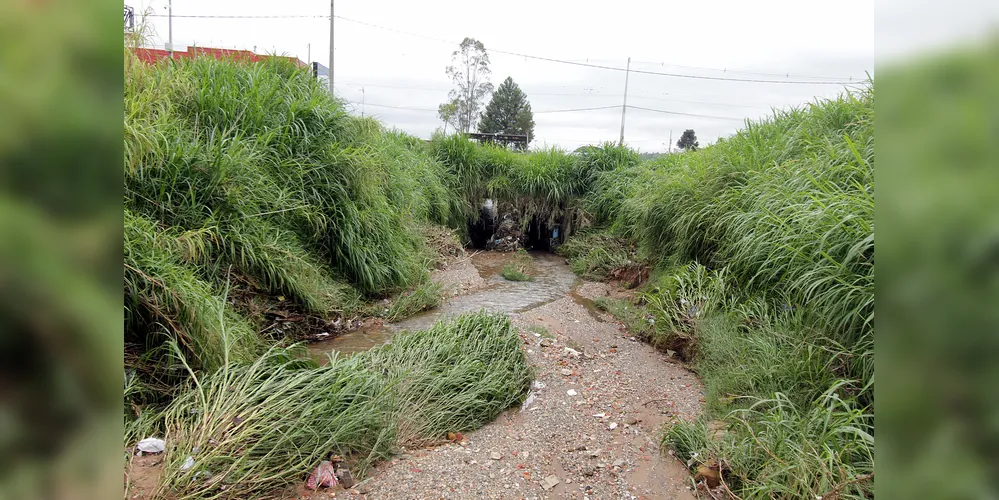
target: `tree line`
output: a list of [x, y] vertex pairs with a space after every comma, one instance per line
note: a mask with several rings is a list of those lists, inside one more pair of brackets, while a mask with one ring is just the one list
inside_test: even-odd
[[[467, 36], [452, 54], [452, 64], [445, 69], [454, 86], [449, 93], [447, 101], [438, 106], [438, 116], [444, 123], [443, 130], [446, 135], [449, 126], [457, 132], [468, 133], [475, 129], [478, 133], [527, 135], [527, 144], [534, 138], [535, 123], [530, 103], [525, 92], [508, 76], [495, 90], [490, 80], [489, 56], [482, 42]], [[699, 146], [694, 130], [686, 129], [676, 144], [680, 150], [695, 151]], [[492, 94], [484, 110], [480, 111], [486, 98]]]

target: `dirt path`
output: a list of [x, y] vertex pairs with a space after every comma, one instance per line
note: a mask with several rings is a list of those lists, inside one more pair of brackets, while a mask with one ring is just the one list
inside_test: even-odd
[[[694, 375], [651, 347], [631, 340], [609, 316], [594, 313], [570, 295], [511, 317], [523, 336], [528, 359], [535, 367], [538, 381], [543, 385], [526, 411], [511, 409], [486, 426], [466, 435], [463, 443], [410, 451], [379, 467], [373, 476], [357, 488], [363, 497], [372, 499], [489, 498], [640, 498], [651, 499], [692, 498], [686, 469], [676, 460], [659, 452], [658, 435], [663, 423], [675, 418], [692, 419], [702, 411], [702, 387]], [[576, 291], [579, 296], [591, 298], [608, 293], [607, 285], [587, 282]]]

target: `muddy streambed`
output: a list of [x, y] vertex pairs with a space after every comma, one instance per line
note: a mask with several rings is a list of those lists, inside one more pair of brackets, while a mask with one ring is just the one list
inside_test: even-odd
[[505, 264], [513, 258], [513, 253], [481, 252], [471, 256], [470, 261], [486, 284], [467, 294], [448, 298], [438, 307], [398, 322], [362, 328], [329, 340], [311, 344], [309, 348], [310, 356], [321, 362], [325, 360], [326, 354], [333, 351], [348, 354], [367, 350], [390, 341], [393, 336], [400, 331], [426, 329], [442, 318], [482, 309], [498, 313], [520, 313], [560, 299], [568, 294], [592, 311], [592, 302], [573, 292], [580, 281], [572, 272], [562, 256], [544, 252], [532, 252], [533, 266], [533, 281], [516, 282], [507, 280], [499, 274]]

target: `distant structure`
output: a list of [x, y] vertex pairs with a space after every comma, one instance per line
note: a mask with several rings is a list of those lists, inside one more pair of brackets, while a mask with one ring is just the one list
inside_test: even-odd
[[[198, 56], [209, 56], [218, 59], [226, 59], [250, 62], [257, 62], [275, 59], [287, 60], [299, 67], [304, 68], [310, 66], [296, 57], [257, 54], [251, 51], [245, 50], [215, 48], [209, 47], [189, 46], [186, 51], [173, 50], [173, 59], [189, 59]], [[170, 52], [161, 48], [135, 48], [135, 53], [141, 61], [152, 64], [164, 59], [170, 59]]]
[[468, 137], [481, 143], [497, 143], [505, 145], [513, 144], [517, 149], [526, 150], [529, 143], [529, 137], [525, 134], [486, 133], [485, 133], [467, 133]]
[[315, 79], [319, 81], [323, 81], [328, 82], [329, 76], [329, 72], [328, 68], [324, 65], [316, 61], [310, 63], [312, 74]]
[[124, 31], [129, 33], [134, 32], [135, 25], [134, 16], [134, 8], [125, 4], [124, 9]]

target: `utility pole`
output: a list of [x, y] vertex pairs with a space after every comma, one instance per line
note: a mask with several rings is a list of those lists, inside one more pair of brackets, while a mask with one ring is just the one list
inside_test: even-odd
[[307, 62], [310, 66], [311, 67], [312, 66], [311, 55], [311, 43], [307, 44]]
[[672, 128], [670, 131], [668, 147], [668, 152], [671, 153], [672, 151]]
[[172, 31], [172, 0], [168, 0], [168, 50], [169, 56], [172, 60], [174, 56], [173, 42]]
[[362, 97], [362, 118], [364, 118], [365, 112], [365, 91], [363, 87], [361, 87]]
[[330, 95], [333, 95], [333, 18], [333, 2], [336, 0], [330, 0], [330, 72]]
[[622, 109], [622, 115], [620, 135], [619, 146], [623, 146], [625, 125], [625, 117], [627, 106], [627, 101], [628, 79], [630, 72], [630, 58], [629, 56], [627, 65], [625, 85], [624, 98]]

